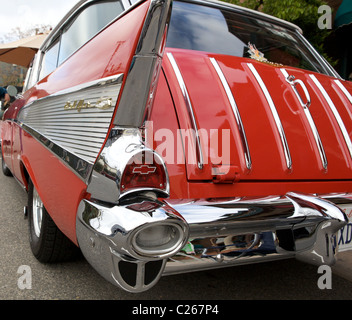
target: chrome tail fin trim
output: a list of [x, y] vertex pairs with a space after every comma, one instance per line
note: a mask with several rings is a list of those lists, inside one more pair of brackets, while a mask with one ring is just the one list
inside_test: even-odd
[[150, 114], [160, 73], [168, 29], [169, 22], [172, 8], [172, 0], [151, 0], [150, 5], [135, 52], [133, 56], [128, 74], [127, 74], [123, 91], [113, 123], [116, 127], [138, 128], [142, 127]]

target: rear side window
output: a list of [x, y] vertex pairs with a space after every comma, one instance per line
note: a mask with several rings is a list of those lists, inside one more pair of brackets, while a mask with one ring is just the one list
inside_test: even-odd
[[93, 37], [109, 23], [120, 14], [124, 11], [122, 5], [119, 1], [109, 1], [107, 2], [102, 2], [92, 5], [87, 8], [63, 31], [59, 56], [59, 64], [65, 60], [79, 48]]
[[56, 41], [46, 52], [44, 56], [42, 61], [42, 65], [40, 73], [40, 78], [44, 77], [53, 71], [57, 66], [58, 55], [59, 49], [59, 41]]
[[73, 18], [64, 24], [64, 26], [56, 36], [56, 40], [44, 51], [39, 74], [39, 80], [42, 79], [56, 69], [56, 67], [66, 60], [70, 56], [98, 33], [125, 10], [120, 0], [107, 0], [105, 1], [95, 2], [77, 12]]
[[173, 7], [167, 43], [168, 47], [178, 48], [201, 51], [212, 53], [230, 55], [240, 57], [250, 57], [249, 49], [249, 44], [254, 45], [264, 56], [269, 61], [274, 63], [286, 65], [323, 73], [328, 72], [321, 62], [311, 51], [307, 46], [302, 36], [297, 32], [269, 20], [260, 19], [244, 14], [228, 10], [183, 2], [175, 1]]

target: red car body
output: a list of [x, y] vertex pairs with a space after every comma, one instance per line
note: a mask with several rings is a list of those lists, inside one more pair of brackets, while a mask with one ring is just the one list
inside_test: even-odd
[[[38, 53], [30, 71], [26, 90], [5, 112], [2, 127], [2, 153], [4, 174], [13, 175], [29, 193], [28, 208], [33, 252], [40, 261], [57, 261], [72, 249], [71, 243], [80, 248], [89, 262], [109, 281], [131, 292], [145, 291], [156, 283], [161, 275], [292, 257], [312, 263], [332, 264], [337, 248], [334, 236], [348, 221], [343, 211], [352, 205], [352, 84], [342, 80], [302, 37], [298, 28], [282, 21], [231, 5], [204, 1], [176, 2], [149, 0], [126, 5], [120, 14], [75, 50], [62, 59], [59, 52], [53, 69], [42, 77], [46, 54], [59, 43], [63, 52], [66, 32], [84, 10], [105, 1], [81, 1], [53, 31]], [[228, 54], [172, 46], [167, 41], [177, 27], [172, 24], [173, 15], [182, 5], [222, 10], [277, 26], [277, 30], [288, 30], [296, 35], [325, 72], [300, 68], [282, 55], [284, 62], [268, 61], [252, 46], [252, 57], [241, 57]], [[44, 252], [45, 234], [44, 227], [58, 229], [68, 245], [51, 244], [51, 253]], [[58, 245], [63, 254], [54, 256]]]

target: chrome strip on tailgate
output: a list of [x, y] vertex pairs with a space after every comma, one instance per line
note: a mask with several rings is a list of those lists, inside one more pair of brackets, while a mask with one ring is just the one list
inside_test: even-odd
[[267, 101], [270, 108], [280, 137], [286, 161], [287, 168], [290, 169], [292, 168], [292, 161], [288, 145], [283, 127], [279, 116], [277, 110], [268, 90], [261, 77], [255, 68], [253, 64], [249, 63], [247, 63], [247, 65], [252, 73], [256, 79]]
[[167, 56], [170, 62], [178, 81], [179, 86], [182, 92], [182, 93], [191, 123], [193, 131], [194, 129], [197, 152], [197, 157], [198, 167], [199, 169], [203, 169], [204, 163], [203, 155], [198, 128], [195, 117], [191, 101], [184, 81], [181, 73], [172, 53], [167, 53]]
[[352, 97], [351, 95], [347, 90], [342, 84], [339, 80], [334, 80], [334, 81], [341, 90], [345, 95], [347, 99], [348, 99], [351, 104], [352, 104]]
[[[289, 77], [290, 77], [286, 70], [283, 68], [280, 69], [286, 80], [291, 86], [294, 92], [302, 106], [304, 112], [309, 124], [315, 140], [316, 145], [318, 149], [321, 161], [324, 169], [326, 170], [328, 164], [324, 148], [319, 134], [314, 121], [311, 114], [309, 110], [309, 104], [308, 102], [305, 106], [301, 103], [301, 99], [296, 88], [295, 89], [296, 84], [295, 80], [291, 81], [290, 81]], [[302, 81], [301, 84], [305, 86]]]
[[242, 147], [244, 151], [244, 155], [246, 163], [247, 169], [251, 169], [252, 165], [251, 157], [245, 132], [240, 114], [236, 103], [233, 95], [226, 79], [219, 65], [216, 60], [217, 59], [211, 58], [209, 58], [218, 75], [221, 82], [225, 91], [234, 114], [241, 139], [241, 141]]
[[324, 98], [329, 106], [340, 128], [340, 129], [345, 141], [351, 157], [352, 159], [352, 143], [343, 121], [333, 102], [328, 94], [317, 78], [312, 74], [309, 75], [313, 81], [316, 86], [322, 94]]

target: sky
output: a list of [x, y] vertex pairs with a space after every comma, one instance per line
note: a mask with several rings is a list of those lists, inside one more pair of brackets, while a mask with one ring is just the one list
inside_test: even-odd
[[37, 25], [52, 25], [53, 28], [63, 17], [79, 0], [0, 0], [0, 38], [6, 34], [10, 34], [12, 29], [19, 27], [23, 30], [29, 29]]

